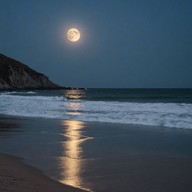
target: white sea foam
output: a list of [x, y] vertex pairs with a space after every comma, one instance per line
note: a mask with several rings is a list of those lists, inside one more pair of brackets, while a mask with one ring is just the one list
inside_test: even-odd
[[192, 129], [192, 104], [170, 103], [143, 103], [121, 102], [114, 102], [110, 101], [106, 102], [102, 101], [68, 100], [62, 96], [40, 96], [28, 93], [28, 95], [21, 95], [6, 93], [2, 93], [0, 96], [0, 113], [2, 114], [35, 117], [55, 118], [68, 119], [89, 121], [110, 122], [130, 124], [149, 125], [172, 127], [181, 128], [187, 128]]
[[27, 94], [36, 94], [36, 92], [32, 91], [28, 91]]
[[6, 92], [2, 92], [1, 95], [22, 95], [20, 94], [24, 95], [31, 94], [36, 94], [36, 92], [34, 91], [22, 91], [16, 92], [18, 91], [9, 91], [11, 92], [8, 91]]

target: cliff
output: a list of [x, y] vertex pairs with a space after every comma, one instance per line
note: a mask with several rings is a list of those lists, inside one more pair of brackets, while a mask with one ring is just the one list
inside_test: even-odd
[[48, 77], [43, 74], [39, 73], [36, 71], [30, 68], [26, 65], [20, 62], [1, 54], [0, 55], [0, 90], [12, 90], [31, 89], [57, 89], [62, 88], [50, 81]]

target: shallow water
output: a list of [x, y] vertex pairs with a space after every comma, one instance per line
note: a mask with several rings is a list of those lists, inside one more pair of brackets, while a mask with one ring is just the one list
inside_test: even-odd
[[178, 192], [183, 191], [187, 192], [192, 190], [192, 186], [191, 182], [192, 176], [192, 153], [191, 149], [192, 145], [192, 131], [185, 129], [171, 129], [162, 127], [138, 126], [119, 124], [61, 120], [57, 119], [29, 118], [4, 116], [0, 121], [0, 152], [6, 153], [23, 157], [26, 162], [42, 170], [48, 175], [64, 183], [93, 191], [141, 191], [145, 192], [152, 191], [160, 191], [164, 192], [171, 191]]

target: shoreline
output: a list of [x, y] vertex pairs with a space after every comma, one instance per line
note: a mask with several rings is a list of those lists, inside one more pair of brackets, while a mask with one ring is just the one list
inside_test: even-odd
[[[123, 191], [137, 192], [141, 191], [146, 192], [150, 191], [163, 192], [179, 192], [183, 190], [187, 192], [192, 189], [191, 179], [192, 167], [191, 163], [192, 157], [192, 153], [191, 149], [192, 143], [192, 130], [188, 129], [184, 129], [149, 126], [137, 126], [115, 123], [84, 122], [80, 121], [43, 118], [0, 115], [0, 153], [14, 155], [2, 163], [0, 154], [0, 166], [9, 161], [7, 178], [2, 182], [0, 178], [0, 191], [7, 192], [8, 190], [1, 191], [1, 187], [12, 187], [9, 191], [22, 192], [38, 192], [34, 187], [42, 187], [39, 192], [49, 191], [46, 188], [50, 189], [50, 192], [58, 191], [57, 188], [61, 191], [82, 191], [88, 189], [91, 191], [102, 191], [100, 192], [112, 191], [125, 192]], [[15, 182], [18, 181], [17, 185], [21, 188], [23, 184], [21, 176], [22, 171], [17, 170], [21, 167], [26, 171], [26, 167], [33, 171], [23, 179], [29, 178], [24, 184], [31, 182], [29, 186], [32, 186], [30, 190], [15, 190]], [[0, 177], [5, 176], [1, 168], [0, 170]], [[29, 179], [31, 173], [37, 180]], [[66, 190], [67, 185], [76, 186]], [[17, 172], [16, 181], [12, 178]], [[17, 156], [23, 158], [18, 160]], [[9, 180], [9, 184], [5, 183]], [[50, 187], [57, 187], [53, 189]], [[14, 171], [16, 167], [17, 171]], [[49, 179], [54, 178], [55, 180]]]
[[27, 120], [35, 119], [40, 120], [57, 121], [77, 121], [89, 124], [100, 124], [113, 125], [122, 126], [123, 130], [126, 127], [140, 129], [150, 129], [155, 130], [157, 129], [162, 130], [166, 130], [166, 131], [170, 129], [171, 130], [181, 130], [191, 131], [192, 133], [192, 128], [176, 127], [172, 127], [156, 125], [152, 125], [138, 124], [130, 124], [118, 122], [114, 122], [100, 121], [88, 121], [77, 119], [64, 119], [57, 117], [58, 118], [52, 117], [44, 117], [30, 116], [14, 115], [8, 114], [4, 114], [0, 113], [0, 120], [1, 122], [1, 118], [10, 119], [14, 119]]
[[39, 170], [23, 162], [22, 158], [10, 155], [0, 153], [0, 191], [3, 192], [11, 192], [9, 191], [20, 192], [52, 192], [82, 192], [86, 190], [79, 189], [71, 186], [69, 186], [61, 183], [57, 181], [52, 179], [45, 175]]

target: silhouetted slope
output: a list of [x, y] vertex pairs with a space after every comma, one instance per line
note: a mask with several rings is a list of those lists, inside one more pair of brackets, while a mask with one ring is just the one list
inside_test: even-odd
[[0, 90], [10, 89], [8, 90], [17, 89], [55, 89], [60, 88], [59, 86], [50, 81], [48, 77], [43, 74], [37, 72], [26, 65], [20, 62], [1, 54], [0, 55]]

